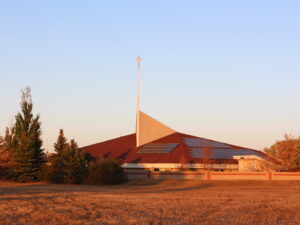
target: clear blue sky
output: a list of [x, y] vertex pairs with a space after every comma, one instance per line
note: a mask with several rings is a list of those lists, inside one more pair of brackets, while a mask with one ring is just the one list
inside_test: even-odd
[[31, 85], [35, 112], [40, 113], [43, 124], [43, 137], [46, 147], [50, 150], [60, 128], [64, 129], [67, 137], [76, 139], [81, 146], [95, 143], [134, 132], [135, 124], [135, 116], [137, 69], [135, 58], [140, 55], [144, 58], [142, 65], [142, 110], [178, 131], [229, 143], [260, 149], [271, 144], [285, 133], [300, 134], [300, 1], [190, 1], [186, 0], [140, 1], [13, 1], [0, 1], [0, 134], [4, 134], [5, 127], [13, 122], [14, 116], [19, 111], [20, 89]]

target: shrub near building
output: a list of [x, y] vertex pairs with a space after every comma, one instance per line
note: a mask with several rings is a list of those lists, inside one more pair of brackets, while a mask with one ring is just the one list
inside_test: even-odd
[[114, 159], [102, 159], [104, 158], [95, 159], [91, 158], [89, 154], [81, 151], [74, 140], [71, 140], [69, 144], [66, 138], [65, 138], [63, 130], [60, 130], [60, 133], [54, 146], [55, 154], [51, 158], [47, 167], [46, 172], [46, 180], [51, 183], [62, 184], [62, 183], [69, 184], [80, 184], [82, 183], [99, 185], [98, 184], [108, 185], [119, 184], [125, 181], [126, 179], [125, 175], [121, 166], [121, 161]]
[[86, 183], [89, 184], [96, 184], [111, 185], [120, 184], [126, 181], [127, 180], [122, 167], [121, 168], [121, 163], [119, 160], [115, 159], [108, 159], [100, 158], [95, 161], [96, 162], [91, 162], [89, 165], [89, 170], [88, 175], [86, 179]]

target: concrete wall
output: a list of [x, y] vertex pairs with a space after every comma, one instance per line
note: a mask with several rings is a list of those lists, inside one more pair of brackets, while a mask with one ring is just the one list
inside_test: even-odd
[[125, 171], [129, 179], [141, 179], [145, 178], [160, 179], [188, 179], [211, 180], [300, 180], [300, 172], [250, 172], [246, 173], [240, 172], [215, 172], [209, 171], [211, 172], [187, 171], [165, 172], [154, 172], [143, 170], [138, 170], [134, 171], [130, 170], [131, 171]]
[[203, 172], [186, 172], [188, 171], [183, 172], [179, 171], [181, 172], [153, 172], [151, 175], [152, 178], [157, 179], [198, 179], [203, 180], [207, 179], [207, 173]]
[[234, 158], [238, 160], [238, 168], [239, 172], [262, 172], [271, 171], [269, 170], [276, 171], [278, 168], [279, 170], [279, 165], [277, 165], [271, 162], [272, 161], [265, 160], [256, 156], [250, 156], [246, 157], [239, 156], [235, 157]]
[[285, 173], [279, 172], [274, 172], [270, 175], [272, 175], [272, 180], [300, 180], [300, 173], [292, 172], [283, 172]]
[[241, 172], [211, 172], [211, 180], [268, 180], [268, 173], [264, 172], [250, 172], [245, 173]]
[[126, 174], [128, 179], [131, 180], [141, 179], [150, 178], [151, 176], [151, 172], [146, 170], [131, 170], [129, 171], [125, 170], [125, 174]]
[[220, 170], [220, 169], [227, 170], [234, 170], [238, 171], [239, 165], [237, 164], [207, 164], [209, 165], [201, 164], [195, 164], [187, 163], [189, 164], [173, 163], [124, 163], [122, 166], [125, 170], [130, 169], [148, 169], [150, 170], [156, 168], [161, 170], [162, 169], [170, 170], [173, 169], [202, 169], [206, 168]]
[[261, 165], [262, 164], [260, 160], [254, 159], [239, 159], [238, 162], [239, 168], [239, 172], [262, 171], [264, 171]]

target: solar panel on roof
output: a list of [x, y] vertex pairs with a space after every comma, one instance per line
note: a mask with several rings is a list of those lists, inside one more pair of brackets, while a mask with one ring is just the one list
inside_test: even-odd
[[232, 147], [223, 143], [212, 141], [200, 138], [184, 138], [184, 143], [190, 147], [203, 147], [220, 148], [232, 148]]
[[[194, 158], [205, 158], [205, 153], [207, 156], [207, 158], [216, 159], [233, 159], [233, 156], [252, 155], [255, 155], [261, 157], [263, 156], [257, 152], [250, 149], [220, 149], [214, 148], [210, 149], [200, 148], [191, 148], [191, 156]], [[209, 154], [207, 154], [207, 152], [204, 151], [209, 151]]]
[[136, 153], [165, 153], [165, 154], [169, 153], [175, 149], [179, 144], [177, 143], [150, 143], [152, 144], [148, 144], [139, 149], [140, 150]]

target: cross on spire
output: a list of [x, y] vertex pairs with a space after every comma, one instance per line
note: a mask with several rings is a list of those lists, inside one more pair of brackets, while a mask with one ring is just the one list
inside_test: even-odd
[[143, 60], [139, 55], [137, 59], [136, 59], [138, 62], [138, 68], [140, 71], [140, 64], [141, 60]]

